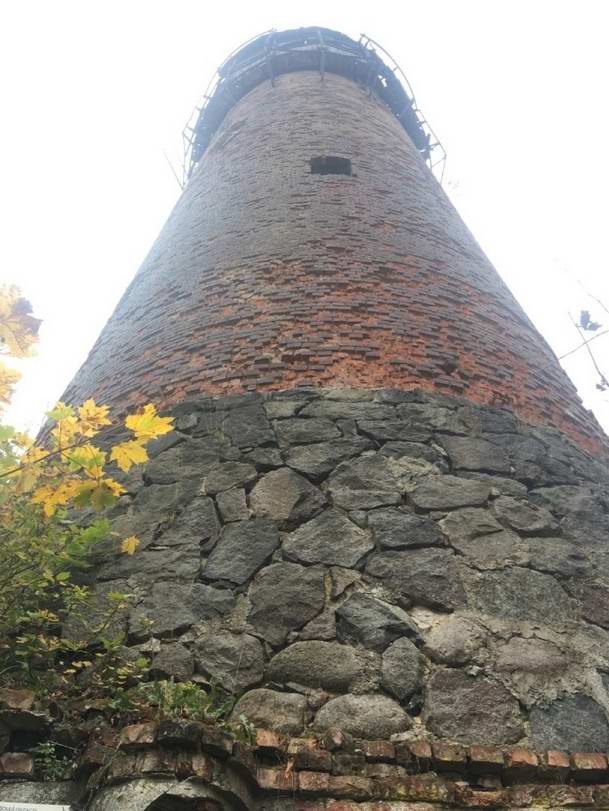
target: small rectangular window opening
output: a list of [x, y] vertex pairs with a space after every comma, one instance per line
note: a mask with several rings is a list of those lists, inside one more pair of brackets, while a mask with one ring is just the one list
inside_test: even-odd
[[349, 159], [332, 156], [321, 156], [310, 159], [311, 173], [325, 175], [331, 174], [352, 176], [351, 162]]

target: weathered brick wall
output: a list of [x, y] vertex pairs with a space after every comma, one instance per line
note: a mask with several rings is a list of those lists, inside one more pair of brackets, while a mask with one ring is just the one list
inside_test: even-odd
[[[575, 390], [550, 350], [491, 266], [391, 112], [359, 86], [339, 76], [306, 72], [280, 76], [274, 88], [267, 81], [242, 99], [227, 116], [158, 239], [64, 398], [75, 402], [92, 395], [123, 410], [150, 398], [164, 407], [192, 395], [282, 389], [299, 383], [367, 387], [421, 387], [461, 395], [481, 404], [507, 404], [526, 421], [556, 426], [592, 450], [607, 442], [595, 419], [582, 407]], [[308, 160], [318, 155], [336, 155], [351, 159], [354, 176], [311, 175]]]

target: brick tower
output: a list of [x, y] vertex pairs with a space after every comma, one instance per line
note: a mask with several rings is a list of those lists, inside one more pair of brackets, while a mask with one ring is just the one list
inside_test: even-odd
[[605, 806], [609, 741], [609, 442], [547, 346], [482, 252], [431, 172], [436, 142], [406, 87], [368, 39], [358, 43], [334, 31], [312, 28], [264, 35], [243, 46], [225, 62], [191, 133], [188, 181], [174, 211], [64, 398], [77, 403], [92, 395], [120, 413], [151, 400], [176, 416], [176, 431], [158, 445], [143, 474], [125, 482], [129, 493], [113, 516], [118, 532], [136, 532], [143, 542], [138, 555], [108, 559], [96, 572], [99, 597], [120, 585], [137, 592], [139, 602], [124, 623], [130, 645], [142, 645], [151, 619], [156, 672], [180, 680], [217, 680], [239, 697], [235, 713], [245, 715], [260, 729], [254, 753], [222, 741], [197, 743], [198, 761], [178, 735], [174, 761], [148, 729], [145, 756], [126, 753], [91, 808], [366, 809], [441, 807]]
[[505, 405], [527, 422], [555, 427], [593, 450], [606, 441], [593, 417], [583, 409], [573, 387], [550, 350], [495, 271], [426, 166], [430, 140], [407, 92], [373, 51], [335, 32], [307, 29], [258, 38], [231, 57], [221, 68], [219, 82], [195, 125], [189, 181], [167, 223], [70, 388], [66, 396], [77, 402], [92, 394], [122, 410], [149, 398], [166, 407], [192, 397], [285, 390], [301, 384], [329, 387], [422, 389], [462, 397], [481, 405]]

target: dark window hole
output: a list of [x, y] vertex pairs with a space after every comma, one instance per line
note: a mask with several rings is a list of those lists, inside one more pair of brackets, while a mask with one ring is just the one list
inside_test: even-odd
[[321, 156], [310, 159], [311, 173], [325, 175], [331, 174], [352, 176], [351, 162], [349, 159], [332, 156]]

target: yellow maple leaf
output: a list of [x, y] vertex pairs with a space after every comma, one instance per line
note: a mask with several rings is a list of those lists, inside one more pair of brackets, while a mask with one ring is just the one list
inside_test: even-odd
[[81, 480], [70, 479], [62, 481], [58, 486], [44, 485], [37, 489], [32, 496], [32, 502], [42, 504], [45, 514], [50, 517], [55, 513], [58, 506], [63, 506], [69, 503], [70, 500], [79, 494], [82, 484]]
[[92, 480], [80, 481], [78, 491], [74, 499], [75, 506], [81, 507], [89, 505], [93, 506], [96, 510], [100, 510], [112, 505], [118, 496], [125, 492], [124, 488], [120, 484], [109, 478], [105, 478], [100, 481]]
[[32, 465], [36, 464], [49, 455], [48, 451], [37, 446], [33, 446], [28, 448], [22, 457], [22, 465]]
[[14, 482], [15, 492], [20, 493], [26, 493], [30, 491], [37, 481], [38, 477], [34, 471], [28, 469], [26, 470], [20, 470], [18, 478], [14, 476], [10, 480]]
[[61, 401], [58, 401], [53, 409], [45, 413], [51, 420], [58, 422], [68, 417], [74, 417], [74, 410], [71, 405], [67, 405]]
[[27, 493], [32, 489], [40, 477], [41, 472], [42, 472], [40, 467], [27, 465], [28, 466], [21, 466], [12, 478], [15, 480], [16, 493]]
[[1, 285], [0, 290], [0, 350], [15, 357], [24, 357], [33, 354], [33, 349], [38, 339], [38, 331], [41, 321], [31, 316], [32, 307], [28, 301], [21, 296], [19, 289], [15, 286]]
[[14, 387], [21, 377], [21, 374], [15, 370], [8, 368], [2, 363], [0, 363], [0, 405], [9, 405], [13, 393]]
[[29, 447], [21, 457], [21, 462], [18, 468], [14, 469], [11, 474], [11, 478], [15, 483], [16, 492], [21, 493], [29, 492], [34, 486], [43, 472], [43, 465], [37, 464], [49, 454], [42, 449], [37, 447]]
[[127, 416], [125, 423], [126, 427], [135, 433], [136, 439], [146, 441], [152, 440], [173, 430], [173, 417], [161, 417], [157, 415], [155, 405], [149, 404], [144, 407], [142, 411], [136, 414]]
[[111, 478], [105, 478], [102, 483], [111, 491], [113, 495], [117, 497], [125, 493], [126, 489], [120, 484]]
[[103, 479], [91, 493], [91, 504], [95, 509], [100, 510], [113, 504], [118, 496], [125, 491], [124, 488], [112, 479]]
[[120, 469], [126, 472], [134, 465], [143, 463], [148, 460], [148, 455], [146, 450], [138, 440], [130, 440], [114, 446], [111, 452], [111, 460], [116, 461]]
[[98, 482], [94, 480], [79, 480], [79, 487], [75, 497], [75, 506], [82, 507], [90, 504], [92, 492], [97, 488]]
[[51, 434], [55, 447], [60, 449], [65, 448], [73, 444], [75, 440], [79, 435], [78, 422], [76, 418], [72, 416], [68, 416], [58, 421], [51, 432]]
[[78, 410], [78, 427], [81, 434], [88, 437], [92, 437], [103, 427], [111, 424], [111, 420], [108, 419], [109, 407], [104, 405], [98, 406], [93, 399], [87, 399]]
[[106, 461], [106, 453], [102, 450], [88, 443], [75, 448], [65, 454], [72, 464], [82, 467], [91, 476], [98, 478], [103, 471], [103, 467]]
[[122, 541], [121, 546], [121, 551], [129, 556], [133, 555], [140, 544], [140, 540], [135, 536], [129, 536]]
[[13, 441], [16, 446], [23, 449], [27, 449], [33, 447], [33, 440], [27, 433], [23, 432], [16, 432]]

